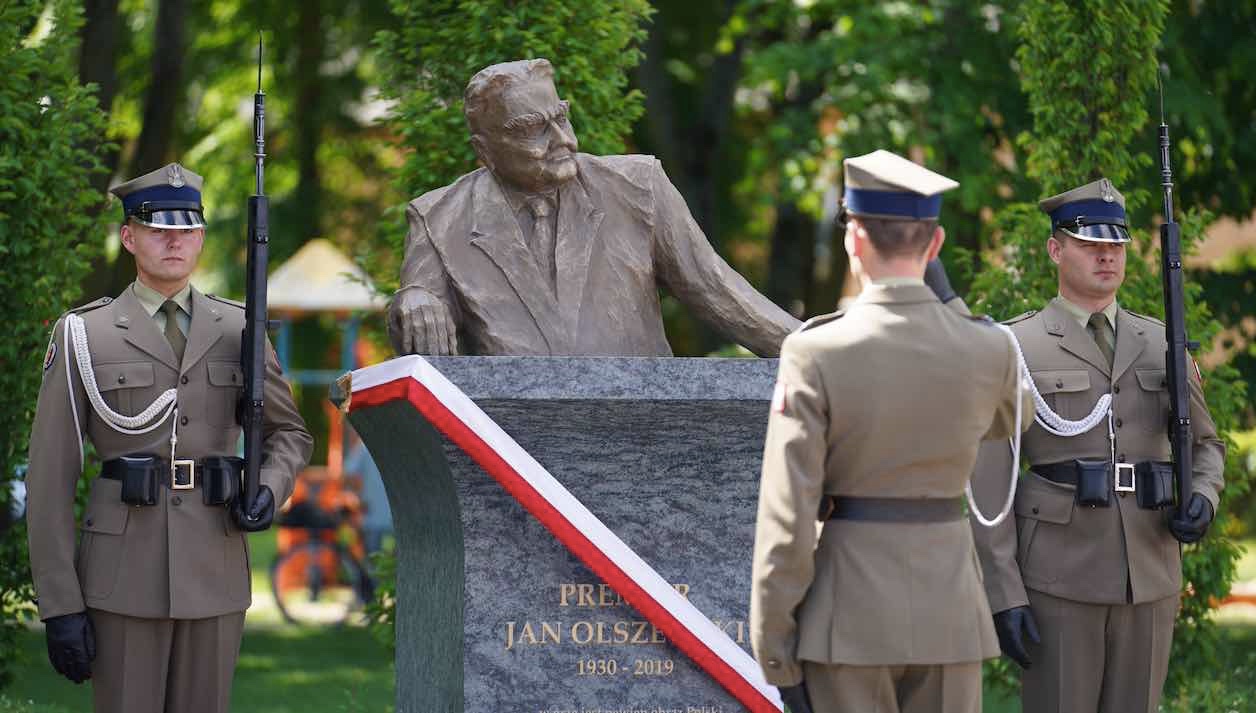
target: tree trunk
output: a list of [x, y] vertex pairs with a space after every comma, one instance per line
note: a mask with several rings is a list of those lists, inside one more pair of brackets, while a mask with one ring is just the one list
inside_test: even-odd
[[292, 248], [321, 235], [321, 226], [323, 191], [317, 153], [320, 142], [322, 121], [324, 116], [322, 82], [319, 71], [325, 49], [325, 41], [321, 19], [322, 14], [320, 0], [308, 0], [298, 4], [297, 62], [299, 82], [293, 117], [298, 168], [298, 182], [292, 201], [294, 208], [289, 215], [294, 222], [290, 233]]
[[[117, 61], [120, 27], [118, 0], [86, 0], [84, 4], [84, 22], [80, 29], [80, 51], [78, 75], [82, 83], [95, 85], [95, 92], [100, 109], [109, 115], [118, 88]], [[85, 301], [114, 293], [114, 262], [101, 252], [92, 262], [92, 266], [82, 284], [82, 296]], [[102, 147], [103, 141], [92, 147], [106, 170], [93, 176], [91, 180], [92, 189], [104, 196], [117, 169], [119, 150], [115, 147]], [[102, 200], [100, 210], [109, 209], [110, 204]]]
[[145, 99], [142, 128], [134, 155], [129, 163], [126, 178], [130, 179], [161, 167], [170, 161], [176, 120], [180, 115], [185, 94], [183, 72], [186, 53], [186, 36], [187, 0], [160, 0], [154, 31], [154, 47], [151, 62], [151, 79]]

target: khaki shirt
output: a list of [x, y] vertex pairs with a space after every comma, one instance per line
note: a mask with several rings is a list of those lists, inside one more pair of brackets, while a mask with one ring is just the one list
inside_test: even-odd
[[[144, 310], [155, 322], [159, 332], [164, 333], [167, 317], [160, 309], [168, 298], [137, 279], [131, 286], [137, 299]], [[176, 324], [180, 331], [186, 336], [190, 328], [192, 304], [191, 293], [190, 283], [169, 299], [175, 302], [180, 309], [176, 314]]]
[[[817, 539], [817, 515], [823, 495], [916, 498], [962, 498], [981, 438], [1006, 438], [1012, 434], [1019, 377], [1011, 341], [1000, 329], [958, 314], [962, 304], [944, 308], [928, 287], [918, 284], [871, 284], [840, 319], [818, 318], [786, 339], [781, 352], [777, 390], [768, 420], [754, 550], [750, 623], [753, 649], [769, 683], [792, 686], [802, 680], [800, 661], [857, 665], [939, 664], [978, 661], [999, 654], [970, 532], [965, 521], [919, 524], [828, 520]], [[1020, 401], [1027, 414], [1031, 408], [1026, 391]]]
[[[120, 502], [121, 481], [95, 478], [81, 523], [75, 522], [74, 491], [82, 472], [75, 427], [103, 461], [127, 454], [150, 453], [170, 459], [172, 424], [178, 423], [177, 458], [195, 459], [213, 455], [236, 455], [241, 429], [236, 420], [236, 405], [244, 383], [240, 360], [244, 312], [238, 304], [189, 291], [191, 317], [183, 362], [177, 364], [172, 347], [130, 286], [115, 300], [105, 298], [74, 311], [84, 318], [94, 377], [108, 407], [126, 416], [140, 413], [166, 389], [177, 388], [178, 415], [147, 434], [129, 435], [113, 430], [89, 404], [73, 353], [66, 371], [64, 317], [55, 325], [32, 428], [27, 479], [30, 558], [41, 619], [93, 608], [133, 617], [195, 619], [245, 610], [251, 601], [246, 539], [222, 506], [204, 506], [200, 487], [182, 492], [160, 487], [156, 506], [133, 507]], [[290, 496], [294, 475], [306, 463], [313, 445], [272, 352], [268, 350], [265, 384], [264, 445], [261, 481], [273, 491], [277, 507]]]
[[[996, 612], [1027, 604], [1026, 587], [1073, 601], [1107, 604], [1150, 602], [1177, 594], [1181, 586], [1180, 547], [1166, 527], [1169, 512], [1139, 509], [1134, 494], [1118, 493], [1111, 508], [1076, 507], [1074, 486], [1057, 484], [1030, 472], [1021, 476], [1014, 506], [1015, 517], [992, 529], [973, 525], [991, 607]], [[1028, 314], [1011, 322], [1036, 386], [1049, 406], [1067, 420], [1083, 419], [1103, 394], [1111, 392], [1116, 458], [1123, 463], [1172, 459], [1167, 430], [1169, 407], [1165, 363], [1167, 345], [1163, 323], [1117, 308], [1115, 356], [1111, 367], [1088, 332], [1057, 297], [1040, 312]], [[1224, 445], [1207, 410], [1197, 378], [1191, 376], [1189, 386], [1193, 441], [1193, 489], [1208, 499], [1215, 510], [1223, 483]], [[1073, 437], [1054, 436], [1035, 423], [1025, 436], [1021, 451], [1023, 465], [1050, 464], [1082, 459], [1112, 459], [1106, 419], [1089, 432]], [[1006, 497], [1011, 454], [1005, 444], [984, 445], [973, 478], [974, 491], [983, 512], [998, 508]]]

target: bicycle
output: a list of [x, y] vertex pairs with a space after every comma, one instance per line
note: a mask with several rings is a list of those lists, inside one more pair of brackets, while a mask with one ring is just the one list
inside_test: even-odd
[[270, 568], [271, 591], [282, 617], [289, 623], [318, 626], [366, 623], [365, 606], [373, 597], [374, 585], [362, 561], [362, 534], [355, 524], [351, 497], [330, 512], [314, 503], [325, 499], [304, 497], [298, 500], [294, 493], [294, 505], [280, 517], [281, 548]]

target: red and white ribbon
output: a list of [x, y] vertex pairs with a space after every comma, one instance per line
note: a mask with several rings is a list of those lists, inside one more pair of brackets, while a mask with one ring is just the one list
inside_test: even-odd
[[406, 400], [436, 428], [472, 458], [570, 551], [730, 693], [752, 713], [777, 713], [783, 708], [776, 688], [767, 683], [754, 659], [647, 564], [469, 398], [420, 356], [407, 356], [352, 372], [350, 411]]

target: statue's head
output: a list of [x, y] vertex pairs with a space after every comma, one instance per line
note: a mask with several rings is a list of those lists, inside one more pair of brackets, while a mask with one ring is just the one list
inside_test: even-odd
[[464, 111], [471, 134], [471, 140], [478, 157], [500, 180], [517, 189], [527, 192], [548, 191], [575, 177], [577, 170], [574, 156], [578, 143], [568, 118], [568, 103], [559, 99], [553, 81], [553, 68], [547, 59], [533, 59], [490, 65], [473, 76], [464, 92]]

